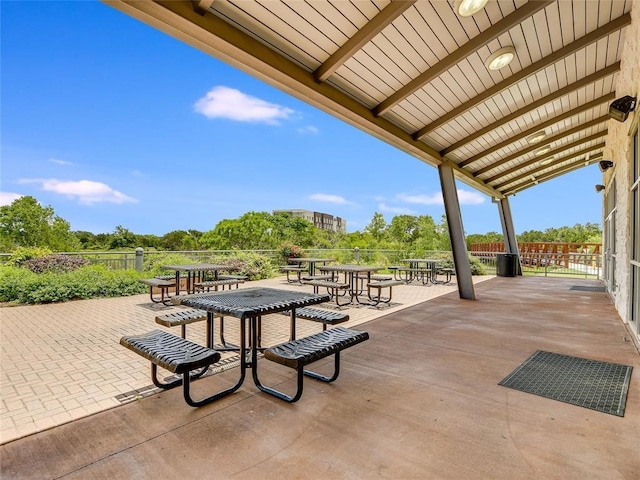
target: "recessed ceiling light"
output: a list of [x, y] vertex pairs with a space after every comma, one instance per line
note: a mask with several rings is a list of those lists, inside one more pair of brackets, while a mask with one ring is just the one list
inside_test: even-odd
[[543, 130], [535, 133], [526, 138], [529, 144], [534, 144], [539, 142], [545, 138], [547, 133]]
[[490, 55], [486, 62], [486, 65], [489, 70], [498, 70], [505, 67], [514, 59], [516, 52], [514, 46], [508, 46], [500, 49]]
[[551, 146], [549, 145], [545, 145], [534, 152], [535, 155], [538, 156], [544, 155], [550, 151], [551, 150]]
[[553, 156], [552, 156], [540, 161], [539, 164], [539, 165], [544, 166], [549, 164], [553, 162], [554, 158]]
[[489, 0], [462, 0], [458, 3], [457, 8], [458, 14], [463, 17], [468, 17], [473, 15], [485, 7]]

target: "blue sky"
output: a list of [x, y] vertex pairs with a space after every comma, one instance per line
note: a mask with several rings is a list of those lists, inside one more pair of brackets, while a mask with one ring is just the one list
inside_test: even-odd
[[[1, 142], [0, 201], [4, 206], [20, 195], [30, 195], [71, 223], [71, 229], [107, 234], [120, 225], [136, 233], [162, 235], [175, 229], [209, 231], [222, 219], [239, 217], [246, 212], [298, 208], [328, 213], [346, 219], [348, 232], [364, 229], [377, 211], [389, 222], [397, 214], [430, 215], [438, 222], [444, 211], [436, 169], [284, 93], [97, 1], [42, 2], [1, 0]], [[603, 177], [595, 164], [517, 194], [510, 199], [516, 233], [588, 222], [601, 224], [601, 196], [593, 188]], [[457, 185], [466, 233], [501, 232], [497, 209], [490, 198], [461, 183]]]

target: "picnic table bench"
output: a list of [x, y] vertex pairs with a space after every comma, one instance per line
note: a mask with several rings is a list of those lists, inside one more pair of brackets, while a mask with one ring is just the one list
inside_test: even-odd
[[[390, 303], [392, 298], [392, 288], [398, 285], [402, 285], [406, 282], [400, 280], [388, 279], [386, 280], [375, 281], [367, 283], [367, 290], [368, 298], [372, 301], [374, 306], [376, 306], [381, 303]], [[382, 290], [386, 288], [390, 289], [389, 290], [388, 297], [382, 297]], [[377, 295], [372, 297], [371, 292], [372, 288], [377, 290]]]
[[215, 291], [218, 291], [218, 287], [221, 286], [223, 291], [225, 286], [227, 286], [231, 289], [231, 286], [234, 285], [238, 288], [239, 284], [244, 282], [244, 280], [235, 278], [228, 278], [226, 279], [210, 280], [198, 282], [195, 283], [195, 287], [196, 291], [204, 292], [206, 287], [207, 293], [213, 286]]
[[[303, 281], [302, 283], [313, 286], [314, 293], [318, 293], [320, 287], [328, 289], [326, 290], [336, 302], [339, 307], [347, 304], [348, 303], [342, 304], [339, 301], [339, 297], [345, 296], [350, 287], [348, 283], [339, 282], [330, 280], [312, 280], [310, 281]], [[338, 293], [342, 290], [342, 294]]]
[[[369, 339], [369, 334], [366, 332], [353, 330], [342, 327], [336, 327], [301, 339], [293, 340], [268, 348], [264, 352], [264, 358], [296, 370], [297, 374], [297, 389], [295, 394], [291, 396], [275, 389], [259, 384], [258, 388], [290, 403], [296, 402], [301, 397], [303, 390], [303, 380], [305, 375], [325, 382], [333, 382], [338, 378], [340, 370], [340, 352], [345, 349]], [[307, 365], [322, 359], [334, 354], [334, 373], [330, 376], [325, 376], [315, 372], [304, 369]]]
[[[322, 329], [324, 332], [327, 328], [327, 325], [335, 325], [349, 321], [349, 315], [345, 313], [318, 309], [309, 307], [303, 307], [295, 310], [296, 315], [296, 319], [299, 318], [322, 323]], [[292, 323], [290, 330], [291, 331], [290, 340], [295, 339], [295, 324]], [[283, 311], [282, 314], [290, 316], [292, 311]]]
[[[220, 353], [210, 348], [202, 346], [164, 331], [155, 330], [145, 334], [125, 336], [121, 337], [120, 344], [138, 354], [151, 361], [151, 377], [155, 386], [164, 389], [168, 389], [183, 385], [183, 395], [187, 404], [194, 407], [202, 406], [235, 391], [233, 387], [216, 393], [198, 400], [193, 399], [190, 392], [190, 381], [200, 377], [208, 370], [209, 366], [220, 361]], [[158, 366], [182, 377], [168, 382], [161, 382], [156, 375]]]
[[[208, 320], [208, 312], [198, 309], [187, 309], [156, 316], [155, 322], [166, 327], [181, 326], [181, 337], [186, 339], [186, 325], [192, 323]], [[214, 318], [219, 318], [220, 326], [220, 330], [219, 335], [222, 347], [217, 347], [217, 351], [234, 350], [237, 348], [229, 344], [225, 341], [224, 334], [224, 317], [220, 314], [212, 314]], [[208, 323], [206, 332], [207, 346], [213, 349], [213, 325]]]
[[[305, 267], [290, 265], [285, 266], [280, 266], [279, 268], [280, 272], [286, 273], [288, 283], [297, 283], [301, 281], [301, 273], [307, 271]], [[296, 273], [296, 278], [292, 280], [290, 277], [290, 273]]]
[[207, 320], [207, 312], [199, 309], [188, 309], [156, 316], [155, 321], [159, 324], [168, 327], [181, 326], [181, 337], [186, 339], [186, 325], [192, 323]]
[[394, 280], [400, 281], [407, 284], [412, 282], [413, 280], [417, 279], [421, 280], [422, 283], [426, 285], [431, 278], [431, 269], [427, 267], [419, 267], [415, 268], [402, 266], [391, 266], [387, 268], [393, 271], [393, 276]]
[[[148, 279], [139, 279], [139, 282], [149, 286], [149, 290], [150, 298], [153, 303], [161, 303], [166, 305], [170, 305], [170, 299], [169, 292], [169, 288], [175, 286], [175, 280], [162, 279], [156, 278], [150, 278]], [[154, 288], [160, 290], [160, 299], [154, 298]]]
[[[446, 280], [437, 282], [446, 284], [451, 282], [452, 276], [456, 275], [455, 274], [455, 269], [453, 268], [446, 268], [442, 267], [437, 269], [437, 274], [444, 275]], [[434, 281], [435, 283], [435, 278]]]

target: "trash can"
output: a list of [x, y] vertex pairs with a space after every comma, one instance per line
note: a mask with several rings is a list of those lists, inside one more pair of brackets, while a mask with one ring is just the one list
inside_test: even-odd
[[498, 254], [496, 268], [497, 276], [506, 277], [513, 277], [517, 276], [517, 264], [518, 254], [511, 254], [505, 253], [503, 254]]

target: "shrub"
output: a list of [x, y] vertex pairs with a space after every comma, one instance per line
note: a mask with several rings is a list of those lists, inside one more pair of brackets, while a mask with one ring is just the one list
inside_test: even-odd
[[[209, 263], [231, 266], [232, 273], [239, 275], [245, 275], [251, 280], [255, 280], [271, 278], [277, 273], [277, 267], [272, 259], [267, 256], [253, 252], [237, 252], [233, 257], [223, 256], [213, 256], [206, 261]], [[160, 268], [164, 265], [190, 264], [199, 263], [186, 256], [179, 254], [167, 254], [165, 255], [150, 255], [148, 261], [145, 261], [145, 276], [174, 275], [175, 271]]]
[[300, 247], [289, 242], [284, 242], [279, 248], [281, 254], [285, 260], [289, 258], [301, 258], [306, 256], [305, 251]]
[[144, 270], [147, 276], [153, 276], [175, 274], [175, 270], [167, 270], [162, 268], [162, 265], [179, 265], [192, 264], [196, 263], [195, 261], [185, 255], [174, 253], [168, 254], [161, 254], [145, 255]]
[[81, 257], [58, 254], [53, 254], [40, 257], [32, 258], [24, 262], [24, 266], [35, 273], [56, 272], [67, 272], [75, 270], [88, 264], [89, 260]]
[[25, 268], [0, 266], [0, 301], [25, 304], [48, 303], [100, 297], [113, 297], [133, 295], [147, 292], [149, 288], [137, 281], [142, 275], [134, 270], [110, 270], [103, 266], [97, 265], [90, 265], [68, 272], [61, 272], [51, 271], [39, 274], [34, 273]]
[[219, 263], [224, 265], [228, 265], [233, 268], [233, 273], [235, 274], [248, 276], [249, 280], [257, 280], [271, 278], [277, 274], [277, 267], [272, 259], [267, 256], [252, 252], [237, 252], [236, 257], [223, 259]]
[[43, 247], [17, 247], [12, 253], [12, 254], [7, 262], [8, 265], [13, 266], [19, 267], [24, 265], [24, 263], [31, 259], [35, 258], [42, 257], [49, 255], [53, 253], [49, 248]]

